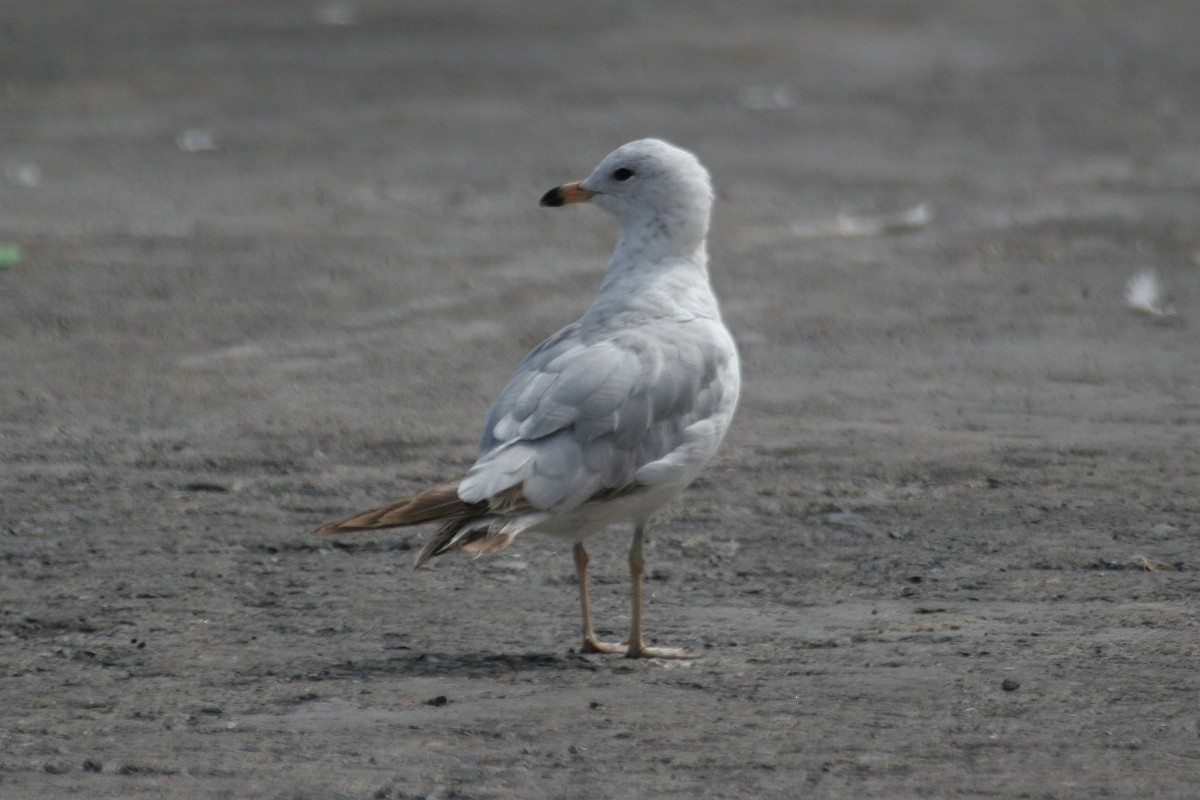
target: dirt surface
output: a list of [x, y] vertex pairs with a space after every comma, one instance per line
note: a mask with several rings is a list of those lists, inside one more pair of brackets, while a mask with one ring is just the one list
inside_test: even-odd
[[[704, 3], [657, 10], [644, 3], [8, 2], [0, 13], [0, 246], [9, 245], [1, 273], [0, 796], [9, 798], [625, 798], [1195, 797], [1200, 790], [1200, 105], [1200, 8], [1193, 2]], [[744, 355], [744, 402], [718, 462], [651, 526], [647, 622], [652, 639], [703, 653], [691, 663], [578, 656], [577, 596], [568, 545], [531, 537], [490, 558], [448, 557], [415, 574], [409, 565], [427, 530], [327, 541], [305, 535], [316, 524], [445, 479], [471, 463], [484, 411], [524, 352], [591, 302], [616, 233], [599, 209], [537, 209], [545, 188], [584, 175], [614, 146], [648, 134], [697, 151], [720, 186], [711, 246], [715, 284]], [[601, 633], [621, 637], [629, 619], [622, 530], [594, 542], [594, 600]], [[1155, 317], [1125, 308], [1126, 279], [1155, 268], [1177, 314]], [[927, 203], [931, 220], [916, 230], [846, 237], [846, 223]]]

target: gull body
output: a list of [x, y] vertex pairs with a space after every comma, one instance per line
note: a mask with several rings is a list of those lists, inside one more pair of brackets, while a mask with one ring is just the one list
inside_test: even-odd
[[[714, 455], [732, 419], [740, 389], [737, 347], [722, 320], [708, 277], [706, 239], [714, 193], [707, 172], [693, 154], [655, 138], [626, 143], [605, 158], [587, 179], [550, 189], [540, 202], [548, 208], [589, 201], [616, 216], [622, 231], [596, 299], [580, 319], [557, 332], [529, 353], [491, 407], [484, 425], [479, 458], [466, 474], [396, 503], [323, 525], [316, 533], [329, 534], [440, 521], [441, 526], [417, 557], [417, 566], [452, 549], [491, 554], [527, 531], [572, 539], [581, 598], [585, 652], [618, 652], [630, 657], [687, 657], [682, 651], [645, 646], [641, 626], [644, 529], [650, 517], [691, 482]], [[585, 540], [616, 523], [631, 523], [634, 531], [629, 560], [633, 585], [633, 618], [629, 640], [619, 645], [598, 642], [592, 628], [587, 588]]]

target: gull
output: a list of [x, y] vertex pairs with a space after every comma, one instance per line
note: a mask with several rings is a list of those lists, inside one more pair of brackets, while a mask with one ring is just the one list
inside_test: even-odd
[[[731, 422], [739, 392], [739, 360], [734, 340], [722, 320], [708, 277], [706, 239], [713, 200], [710, 177], [695, 155], [658, 139], [643, 139], [623, 145], [604, 158], [587, 179], [551, 188], [539, 201], [546, 208], [591, 201], [617, 218], [622, 230], [596, 299], [579, 320], [559, 330], [527, 355], [492, 406], [485, 420], [478, 459], [465, 474], [398, 502], [322, 525], [314, 533], [333, 534], [436, 522], [441, 525], [416, 558], [416, 567], [445, 552], [494, 553], [529, 531], [572, 540], [582, 613], [584, 653], [619, 653], [627, 657], [691, 658], [685, 650], [645, 645], [642, 626], [643, 543], [649, 518], [693, 481], [715, 453]], [[631, 629], [627, 640], [618, 644], [598, 641], [591, 623], [585, 540], [616, 523], [632, 523], [633, 535], [628, 557], [632, 586]]]

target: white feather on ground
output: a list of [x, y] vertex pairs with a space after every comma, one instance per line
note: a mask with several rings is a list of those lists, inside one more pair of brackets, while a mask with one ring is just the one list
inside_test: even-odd
[[1152, 269], [1137, 272], [1127, 281], [1125, 289], [1125, 299], [1126, 305], [1129, 309], [1155, 316], [1169, 316], [1175, 313], [1174, 309], [1162, 305], [1162, 288], [1156, 271]]

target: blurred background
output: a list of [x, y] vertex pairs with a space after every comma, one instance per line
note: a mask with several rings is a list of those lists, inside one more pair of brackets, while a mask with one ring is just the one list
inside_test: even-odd
[[[1114, 368], [1139, 384], [1148, 369], [1190, 367], [1193, 355], [1174, 341], [1113, 342], [1146, 324], [1123, 313], [1124, 283], [1137, 272], [1154, 268], [1180, 308], [1195, 297], [1198, 158], [1196, 10], [1192, 3], [635, 3], [207, 2], [104, 2], [12, 3], [4, 10], [0, 38], [0, 241], [10, 254], [3, 275], [3, 336], [17, 348], [7, 375], [10, 422], [42, 410], [172, 424], [182, 403], [217, 426], [291, 424], [329, 405], [354, 406], [354, 413], [321, 424], [392, 425], [395, 407], [418, 402], [430, 391], [370, 377], [428, 363], [430, 347], [453, 368], [437, 372], [450, 419], [475, 419], [521, 355], [590, 300], [612, 241], [614, 227], [599, 213], [552, 214], [535, 207], [545, 187], [586, 175], [602, 155], [627, 140], [654, 134], [694, 150], [710, 168], [721, 192], [712, 245], [714, 279], [748, 357], [747, 413], [807, 412], [829, 401], [863, 403], [854, 413], [887, 418], [882, 395], [931, 425], [989, 426], [1029, 403], [1029, 383], [1056, 376], [1062, 389], [1040, 399], [1057, 431]], [[820, 373], [826, 360], [858, 365], [827, 382]]]

